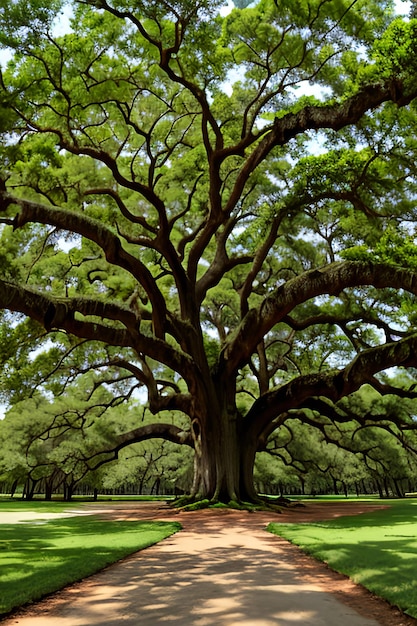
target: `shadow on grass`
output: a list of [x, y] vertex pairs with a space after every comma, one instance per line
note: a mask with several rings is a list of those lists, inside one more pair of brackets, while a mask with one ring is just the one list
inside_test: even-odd
[[416, 537], [407, 539], [379, 540], [373, 542], [368, 540], [354, 544], [348, 543], [338, 543], [337, 547], [331, 543], [321, 543], [319, 547], [306, 551], [329, 564], [335, 570], [346, 574], [356, 582], [361, 584], [377, 595], [386, 599], [392, 604], [417, 619], [417, 590], [416, 579], [417, 545]]
[[267, 529], [301, 547], [304, 551], [329, 564], [331, 568], [343, 573], [409, 614], [417, 618], [417, 586], [415, 579], [417, 556], [417, 500], [390, 502], [391, 508], [355, 516], [343, 517], [327, 521], [298, 524], [271, 524]]
[[0, 554], [0, 582], [1, 586], [0, 615], [8, 612], [16, 607], [59, 589], [67, 584], [81, 579], [132, 553], [149, 546], [167, 537], [181, 528], [180, 524], [167, 522], [148, 522], [126, 521], [114, 523], [90, 518], [76, 517], [50, 521], [41, 525], [33, 524], [1, 525]]

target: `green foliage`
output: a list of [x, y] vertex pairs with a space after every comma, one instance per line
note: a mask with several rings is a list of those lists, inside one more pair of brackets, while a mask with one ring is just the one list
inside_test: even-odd
[[416, 238], [415, 234], [410, 234], [404, 229], [400, 229], [393, 227], [388, 227], [374, 246], [370, 249], [363, 245], [353, 247], [343, 251], [342, 256], [347, 259], [361, 261], [372, 261], [378, 263], [385, 263], [394, 267], [406, 267], [414, 271], [417, 269], [417, 251]]
[[38, 42], [39, 40], [50, 28], [57, 15], [63, 6], [62, 0], [53, 0], [46, 4], [38, 0], [29, 0], [25, 3], [19, 2], [10, 2], [6, 0], [1, 0], [0, 5], [0, 45], [20, 50], [24, 50], [28, 46]]
[[413, 19], [405, 21], [397, 17], [389, 26], [381, 39], [376, 43], [373, 56], [376, 65], [384, 78], [394, 77], [401, 80], [402, 79], [411, 87], [411, 76], [416, 67], [417, 43], [417, 20]]
[[[265, 452], [258, 453], [255, 468], [255, 480], [260, 489], [275, 493], [289, 493], [303, 489], [303, 493], [353, 492], [366, 489], [372, 492], [379, 490], [381, 495], [403, 496], [405, 491], [414, 483], [417, 444], [413, 426], [415, 419], [415, 401], [390, 395], [383, 396], [366, 384], [357, 392], [341, 400], [336, 406], [329, 405], [322, 407], [322, 413], [306, 410], [294, 413], [294, 418], [289, 420], [271, 435]], [[403, 386], [407, 386], [407, 382], [403, 381]]]
[[[154, 491], [173, 492], [176, 487], [186, 490], [191, 482], [192, 462], [191, 451], [184, 450], [180, 451], [176, 445], [168, 441], [158, 440], [129, 446], [127, 450], [121, 450], [116, 461], [112, 451], [119, 434], [127, 432], [139, 423], [152, 422], [151, 418], [144, 419], [144, 410], [136, 402], [124, 403], [123, 408], [116, 403], [113, 394], [99, 387], [91, 396], [85, 388], [73, 389], [52, 401], [37, 394], [29, 399], [16, 403], [0, 423], [0, 478], [15, 481], [23, 488], [28, 480], [36, 482], [43, 480], [52, 485], [55, 490], [62, 489], [64, 484], [74, 489], [78, 484], [107, 490], [132, 489], [137, 493]], [[171, 421], [176, 418], [172, 414], [159, 416], [161, 421]], [[96, 464], [103, 461], [105, 465], [94, 471]]]

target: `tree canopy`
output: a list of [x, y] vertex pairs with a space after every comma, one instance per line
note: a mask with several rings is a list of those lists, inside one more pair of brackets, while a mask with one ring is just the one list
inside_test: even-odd
[[[191, 497], [212, 500], [256, 500], [252, 471], [256, 453], [267, 448], [269, 438], [297, 413], [312, 427], [323, 429], [323, 415], [334, 423], [346, 420], [342, 400], [367, 383], [380, 393], [414, 397], [413, 373], [417, 360], [414, 298], [417, 292], [415, 228], [416, 167], [417, 19], [396, 17], [391, 1], [263, 0], [225, 13], [223, 2], [96, 0], [8, 2], [0, 0], [0, 43], [13, 57], [0, 74], [0, 224], [1, 389], [5, 399], [14, 403], [38, 390], [56, 396], [86, 379], [85, 394], [92, 403], [101, 388], [112, 390], [112, 398], [144, 397], [154, 416], [168, 410], [182, 418], [140, 425], [120, 434], [108, 455], [131, 443], [158, 437], [193, 448], [196, 457]], [[409, 368], [402, 385], [393, 385], [386, 371], [393, 367]], [[396, 436], [415, 428], [415, 420], [390, 415], [397, 426]], [[72, 15], [67, 30], [57, 28], [64, 9]]]

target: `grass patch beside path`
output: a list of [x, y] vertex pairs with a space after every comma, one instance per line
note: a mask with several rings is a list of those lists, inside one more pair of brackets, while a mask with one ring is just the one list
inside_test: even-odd
[[292, 524], [271, 523], [268, 527], [269, 531], [282, 537], [301, 547], [305, 552], [326, 563], [333, 569], [344, 574], [413, 617], [417, 618], [417, 589], [416, 574], [417, 552], [417, 499], [412, 498], [404, 500], [395, 500], [383, 501], [391, 508], [355, 516], [343, 517], [332, 520], [312, 523]]
[[[13, 609], [60, 589], [69, 584], [94, 573], [126, 556], [160, 541], [181, 529], [180, 523], [160, 522], [103, 521], [91, 516], [81, 516], [57, 519], [45, 522], [17, 524], [0, 524], [0, 615], [4, 615]], [[24, 510], [33, 510], [45, 512], [55, 512], [55, 505], [38, 507], [24, 507]], [[8, 503], [2, 503], [0, 513], [5, 510], [16, 510], [14, 506], [7, 508]], [[61, 513], [64, 507], [59, 507]]]

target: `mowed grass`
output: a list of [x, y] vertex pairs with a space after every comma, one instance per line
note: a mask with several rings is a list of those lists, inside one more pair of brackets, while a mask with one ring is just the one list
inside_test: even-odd
[[271, 523], [267, 529], [301, 547], [305, 552], [326, 563], [333, 569], [344, 574], [413, 617], [417, 618], [417, 499], [396, 500], [384, 501], [390, 508], [360, 515], [313, 523], [291, 524]]
[[[62, 588], [66, 585], [90, 575], [128, 555], [160, 541], [180, 530], [181, 525], [177, 523], [162, 522], [104, 521], [92, 516], [80, 516], [36, 522], [36, 512], [33, 522], [19, 523], [0, 523], [0, 616], [18, 607]], [[0, 502], [0, 522], [4, 511], [15, 511], [18, 504], [18, 511], [59, 512], [69, 508], [67, 503], [14, 503]]]

